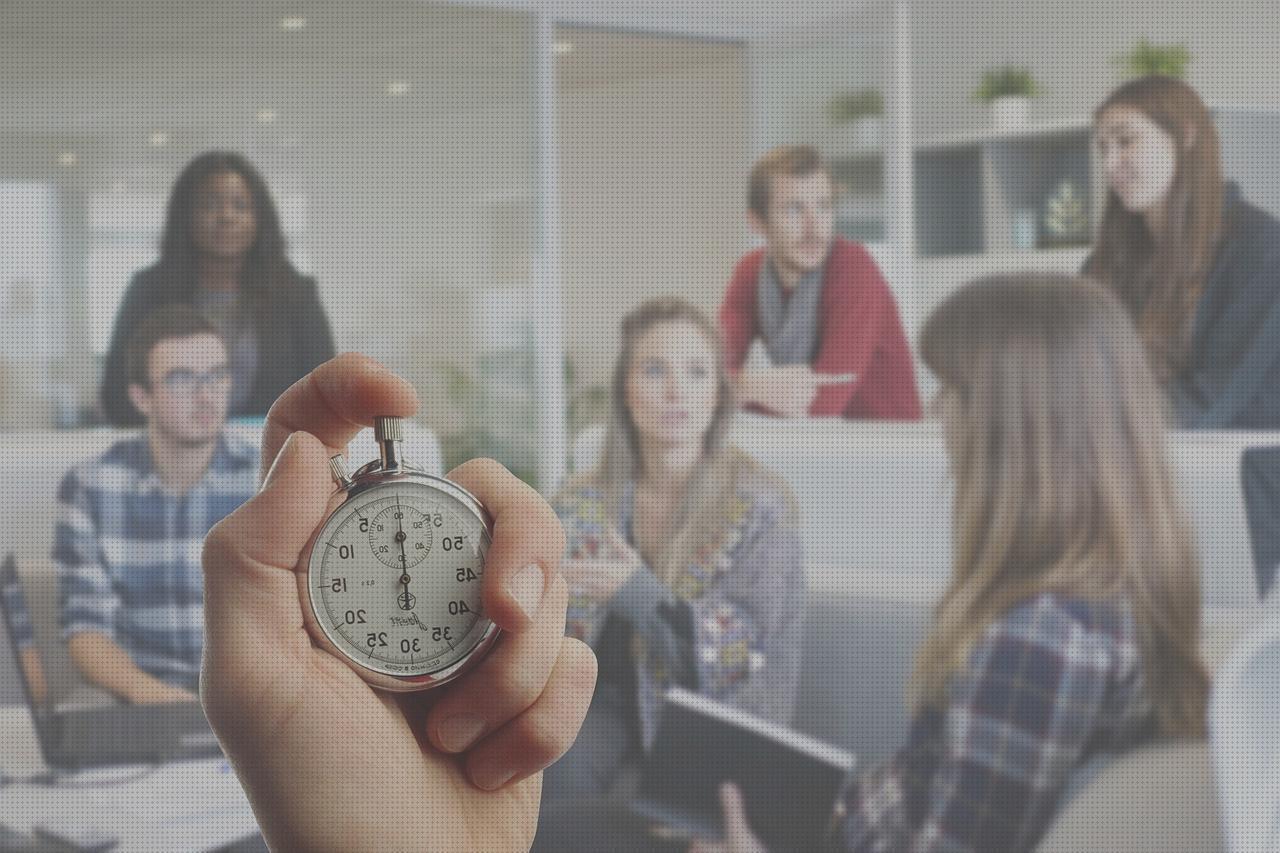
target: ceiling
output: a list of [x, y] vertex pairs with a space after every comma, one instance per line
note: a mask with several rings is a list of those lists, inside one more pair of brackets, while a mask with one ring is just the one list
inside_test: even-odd
[[[297, 121], [365, 125], [396, 113], [387, 107], [393, 97], [417, 111], [453, 108], [480, 92], [495, 100], [529, 90], [530, 44], [523, 14], [416, 2], [183, 3], [125, 2], [34, 2], [0, 2], [0, 111], [9, 129], [32, 134], [90, 132], [135, 127], [140, 129], [263, 124], [258, 114], [271, 109], [279, 127]], [[283, 18], [305, 17], [304, 29], [282, 29]], [[387, 94], [394, 82], [406, 89], [399, 97]]]
[[[857, 27], [869, 0], [792, 2], [738, 0], [590, 2], [567, 0], [438, 3], [421, 0], [276, 0], [161, 3], [151, 0], [0, 0], [0, 116], [0, 166], [17, 175], [22, 157], [45, 169], [66, 149], [117, 148], [102, 159], [143, 165], [136, 155], [158, 136], [167, 141], [149, 155], [165, 175], [190, 151], [218, 138], [259, 150], [289, 149], [291, 139], [342, 135], [363, 138], [387, 129], [396, 138], [411, 139], [438, 118], [479, 110], [508, 115], [531, 108], [534, 79], [528, 12], [535, 10], [560, 23], [556, 38], [575, 47], [557, 58], [560, 86], [577, 87], [651, 75], [686, 63], [741, 62], [741, 53], [731, 45], [751, 40], [771, 42], [830, 36], [835, 29]], [[726, 41], [725, 51], [707, 50], [706, 38]], [[686, 47], [670, 33], [702, 40]], [[289, 29], [285, 20], [301, 18], [305, 26]]]

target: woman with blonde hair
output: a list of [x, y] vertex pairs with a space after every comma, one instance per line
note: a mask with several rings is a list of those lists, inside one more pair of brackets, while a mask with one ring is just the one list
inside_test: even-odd
[[[789, 722], [795, 700], [801, 655], [804, 575], [793, 500], [782, 482], [724, 440], [735, 407], [715, 325], [685, 301], [662, 297], [643, 304], [623, 320], [621, 349], [614, 372], [612, 414], [601, 464], [572, 482], [554, 502], [568, 536], [568, 555], [561, 568], [571, 588], [568, 631], [594, 646], [600, 663], [599, 684], [587, 722], [573, 749], [544, 778], [544, 804], [577, 804], [607, 794], [636, 765], [654, 736], [664, 691], [678, 684], [781, 724]], [[536, 850], [620, 849], [626, 829], [584, 819], [579, 807], [571, 819], [558, 821], [554, 807], [544, 818]]]
[[[1202, 738], [1208, 680], [1198, 657], [1199, 593], [1195, 549], [1165, 454], [1165, 402], [1122, 304], [1104, 288], [1088, 281], [1056, 276], [1031, 275], [992, 278], [971, 284], [950, 297], [929, 319], [922, 335], [922, 358], [943, 383], [935, 405], [943, 425], [954, 484], [952, 576], [917, 655], [910, 689], [914, 718], [907, 742], [890, 760], [853, 784], [841, 808], [835, 846], [846, 851], [1025, 851], [1033, 849], [1054, 815], [1075, 770], [1093, 757], [1122, 751], [1155, 736]], [[734, 789], [724, 790], [729, 841], [701, 849], [759, 850]]]

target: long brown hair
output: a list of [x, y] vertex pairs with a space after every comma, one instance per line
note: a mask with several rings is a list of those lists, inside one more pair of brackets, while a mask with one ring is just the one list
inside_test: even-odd
[[[571, 482], [570, 489], [592, 484], [602, 490], [609, 515], [616, 517], [624, 488], [638, 480], [642, 473], [640, 438], [626, 399], [626, 385], [637, 345], [649, 330], [664, 323], [685, 322], [697, 328], [714, 350], [717, 366], [717, 402], [712, 421], [703, 439], [703, 455], [686, 490], [682, 504], [675, 516], [679, 521], [651, 568], [669, 586], [698, 551], [717, 541], [731, 522], [726, 509], [731, 506], [742, 477], [750, 473], [768, 476], [750, 457], [727, 444], [726, 437], [736, 406], [717, 327], [703, 312], [681, 298], [661, 297], [644, 302], [625, 317], [621, 325], [621, 347], [613, 371], [611, 413], [602, 460], [596, 468]], [[774, 480], [783, 494], [788, 494], [780, 481]]]
[[1165, 201], [1165, 225], [1161, 234], [1152, 234], [1141, 214], [1126, 209], [1115, 192], [1110, 191], [1094, 250], [1085, 272], [1116, 290], [1133, 317], [1160, 382], [1167, 383], [1177, 377], [1184, 367], [1194, 314], [1222, 233], [1223, 182], [1217, 132], [1207, 107], [1192, 88], [1178, 79], [1155, 74], [1130, 81], [1114, 91], [1095, 111], [1095, 122], [1111, 107], [1124, 106], [1139, 110], [1172, 138], [1178, 151], [1175, 173]]
[[1143, 655], [1145, 677], [1164, 733], [1176, 735], [1201, 735], [1208, 681], [1198, 655], [1200, 594], [1193, 538], [1166, 459], [1164, 399], [1124, 308], [1107, 289], [1085, 279], [1034, 274], [983, 279], [967, 286], [945, 301], [928, 320], [921, 338], [922, 358], [940, 379], [952, 403], [945, 419], [955, 485], [952, 577], [915, 664], [912, 696], [916, 705], [940, 703], [947, 683], [986, 628], [1011, 608], [1047, 591], [1127, 605], [1133, 615]]

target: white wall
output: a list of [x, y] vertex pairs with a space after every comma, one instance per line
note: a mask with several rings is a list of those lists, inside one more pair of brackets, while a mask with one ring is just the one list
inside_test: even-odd
[[[709, 312], [716, 311], [735, 262], [744, 249], [748, 133], [747, 72], [743, 47], [730, 43], [565, 28], [560, 36], [578, 46], [560, 67], [557, 103], [566, 346], [582, 384], [606, 383], [616, 354], [618, 322], [626, 312], [651, 296], [679, 294]], [[606, 60], [589, 71], [574, 63], [592, 64], [593, 51]]]
[[838, 30], [816, 29], [802, 39], [793, 35], [777, 37], [766, 35], [749, 42], [752, 96], [752, 156], [782, 144], [808, 144], [826, 147], [838, 131], [827, 120], [827, 103], [834, 94], [876, 88], [888, 97], [891, 58], [888, 2], [850, 5]]
[[1129, 51], [1142, 37], [1157, 43], [1186, 43], [1193, 55], [1187, 78], [1210, 103], [1237, 102], [1280, 108], [1280, 67], [1275, 58], [1280, 39], [1280, 20], [1274, 0], [1121, 0], [984, 0], [979, 4], [936, 0], [916, 0], [913, 5], [917, 136], [923, 138], [981, 127], [988, 121], [983, 106], [970, 98], [984, 69], [1009, 64], [1028, 67], [1047, 92], [1033, 104], [1033, 118], [1085, 117], [1124, 76], [1112, 58]]

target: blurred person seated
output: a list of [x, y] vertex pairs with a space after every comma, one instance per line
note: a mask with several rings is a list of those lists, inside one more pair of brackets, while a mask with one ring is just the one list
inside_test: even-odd
[[794, 501], [785, 483], [724, 440], [735, 407], [714, 324], [694, 307], [678, 299], [660, 298], [644, 304], [623, 319], [621, 351], [614, 370], [612, 416], [601, 465], [570, 483], [553, 502], [566, 530], [567, 555], [560, 568], [571, 588], [566, 631], [596, 649], [600, 684], [575, 747], [545, 773], [543, 802], [553, 810], [544, 816], [535, 849], [551, 851], [625, 849], [628, 840], [643, 845], [648, 829], [599, 802], [629, 784], [655, 734], [665, 690], [680, 685], [783, 725], [790, 721], [797, 693], [802, 648], [805, 577]]
[[[1239, 186], [1224, 179], [1218, 132], [1211, 109], [1191, 86], [1177, 78], [1153, 74], [1127, 82], [1108, 95], [1093, 115], [1097, 157], [1107, 182], [1107, 200], [1094, 248], [1083, 271], [1109, 286], [1125, 302], [1141, 335], [1178, 427], [1197, 430], [1280, 430], [1280, 222], [1245, 199]], [[1259, 446], [1243, 455], [1241, 475], [1259, 592], [1266, 595], [1280, 566], [1280, 450]]]
[[[1068, 277], [1031, 275], [993, 278], [969, 285], [946, 300], [925, 325], [921, 357], [942, 382], [937, 401], [955, 485], [953, 575], [916, 657], [909, 698], [915, 715], [907, 741], [889, 760], [857, 777], [833, 815], [832, 848], [846, 851], [915, 851], [919, 853], [997, 853], [1034, 850], [1084, 765], [1158, 738], [1204, 738], [1208, 677], [1199, 657], [1200, 603], [1196, 550], [1166, 456], [1163, 394], [1122, 303], [1101, 285]], [[726, 829], [724, 841], [695, 843], [697, 853], [760, 853], [737, 787], [727, 783], [721, 793]]]
[[59, 571], [63, 630], [73, 662], [88, 681], [129, 703], [195, 701], [203, 640], [201, 545], [208, 530], [256, 492], [256, 448], [223, 434], [233, 379], [226, 346], [211, 324], [192, 307], [178, 304], [161, 308], [138, 324], [126, 351], [130, 403], [145, 417], [145, 427], [137, 436], [121, 440], [97, 458], [70, 471], [59, 486], [58, 499], [61, 509], [52, 556]]
[[[752, 169], [749, 190], [749, 224], [767, 244], [743, 257], [735, 270], [719, 313], [728, 368], [734, 374], [738, 400], [748, 407], [787, 417], [829, 416], [853, 419], [918, 420], [922, 416], [911, 355], [892, 293], [871, 256], [860, 244], [834, 236], [835, 186], [829, 169], [815, 148], [784, 145], [767, 153]], [[763, 346], [771, 366], [761, 368], [748, 359], [755, 343]]]
[[176, 302], [196, 308], [213, 326], [226, 344], [231, 378], [229, 412], [233, 416], [265, 416], [270, 406], [292, 383], [335, 354], [332, 333], [313, 279], [302, 276], [288, 260], [281, 222], [264, 179], [244, 157], [230, 152], [209, 152], [194, 159], [179, 176], [170, 197], [158, 263], [136, 274], [124, 297], [116, 319], [99, 395], [102, 412], [109, 423], [119, 426], [140, 426], [146, 416], [135, 405], [127, 371], [127, 347], [139, 322], [154, 309]]

